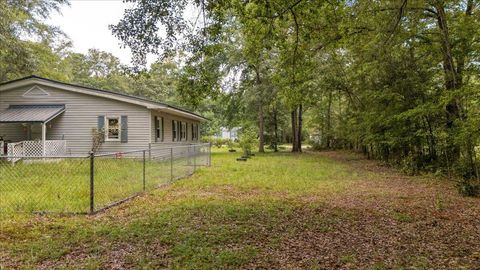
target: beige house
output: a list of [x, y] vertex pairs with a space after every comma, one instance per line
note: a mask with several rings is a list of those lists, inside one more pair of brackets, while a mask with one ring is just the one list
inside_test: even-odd
[[99, 135], [103, 141], [98, 152], [122, 152], [145, 149], [155, 145], [190, 144], [198, 142], [200, 135], [200, 124], [208, 119], [194, 113], [174, 106], [137, 97], [113, 92], [70, 84], [30, 75], [24, 78], [0, 84], [0, 155], [40, 155], [44, 156], [65, 155], [79, 155], [87, 154], [92, 148], [92, 138]]

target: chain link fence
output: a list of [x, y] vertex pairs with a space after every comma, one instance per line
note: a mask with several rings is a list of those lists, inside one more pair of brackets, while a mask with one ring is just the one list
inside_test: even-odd
[[197, 144], [168, 147], [162, 146], [152, 146], [144, 150], [104, 154], [93, 154], [86, 156], [33, 157], [13, 156], [0, 157], [0, 212], [44, 212], [67, 213], [93, 213], [123, 202], [144, 192], [152, 190], [160, 186], [191, 175], [200, 167], [210, 166], [211, 160], [210, 144]]

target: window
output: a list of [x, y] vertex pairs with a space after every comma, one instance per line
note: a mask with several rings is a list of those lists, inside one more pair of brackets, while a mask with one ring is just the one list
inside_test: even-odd
[[120, 141], [120, 129], [121, 131], [120, 122], [120, 118], [118, 117], [107, 117], [106, 125], [107, 125], [105, 130], [106, 132], [106, 140], [109, 141]]
[[196, 140], [195, 139], [195, 130], [194, 125], [196, 125], [192, 123], [191, 126], [192, 133], [191, 131], [192, 141]]
[[163, 119], [163, 117], [155, 117], [155, 141], [158, 142], [162, 142], [164, 139]]
[[193, 124], [191, 125], [192, 127], [192, 139], [193, 141], [197, 141], [198, 139], [198, 124]]
[[181, 141], [182, 136], [182, 132], [181, 127], [182, 129], [181, 123], [180, 121], [176, 121], [177, 125], [177, 141]]
[[178, 126], [177, 121], [173, 120], [172, 121], [172, 141], [176, 141], [178, 140], [177, 135], [178, 137]]
[[185, 122], [181, 122], [181, 140], [185, 140], [186, 142], [187, 138], [187, 123]]

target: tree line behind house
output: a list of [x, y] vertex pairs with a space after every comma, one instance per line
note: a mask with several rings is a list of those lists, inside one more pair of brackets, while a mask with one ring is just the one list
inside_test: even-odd
[[[266, 146], [290, 143], [294, 152], [302, 152], [302, 142], [308, 141], [317, 149], [350, 149], [362, 152], [367, 156], [398, 166], [412, 174], [425, 171], [459, 177], [461, 193], [472, 195], [479, 192], [478, 150], [480, 130], [479, 34], [480, 29], [479, 2], [474, 0], [451, 0], [413, 1], [405, 0], [373, 1], [319, 1], [297, 0], [249, 1], [232, 0], [222, 1], [169, 1], [155, 6], [146, 1], [135, 1], [134, 7], [111, 30], [134, 54], [133, 66], [124, 66], [111, 54], [94, 50], [85, 55], [72, 52], [69, 40], [59, 30], [45, 24], [43, 18], [65, 3], [61, 0], [26, 4], [7, 2], [0, 3], [0, 30], [7, 39], [0, 40], [0, 79], [4, 81], [32, 73], [91, 86], [116, 90], [183, 105], [212, 119], [203, 134], [213, 135], [222, 127], [242, 127], [255, 130], [258, 135], [260, 153]], [[145, 60], [148, 53], [158, 54], [161, 59], [146, 69]], [[195, 23], [188, 21], [183, 11], [192, 6], [197, 14]], [[33, 33], [38, 37], [36, 41], [21, 39], [25, 32]], [[166, 36], [157, 35], [159, 29], [165, 30]]]

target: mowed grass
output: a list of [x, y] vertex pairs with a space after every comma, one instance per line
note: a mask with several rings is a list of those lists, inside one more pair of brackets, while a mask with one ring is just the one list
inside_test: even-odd
[[[0, 212], [40, 212], [73, 213], [87, 212], [90, 208], [90, 160], [85, 158], [33, 160], [25, 162], [19, 162], [14, 165], [8, 162], [0, 163]], [[99, 209], [110, 204], [134, 195], [144, 190], [143, 173], [143, 158], [114, 158], [110, 157], [95, 158], [94, 167], [94, 203], [95, 209]], [[145, 166], [145, 190], [150, 190], [162, 184], [170, 182], [172, 178], [171, 171], [171, 165], [169, 160], [150, 160], [146, 159]], [[193, 172], [193, 168], [186, 159], [178, 159], [173, 162], [173, 179], [189, 175]]]
[[[473, 255], [479, 244], [474, 240], [478, 234], [465, 224], [478, 218], [478, 201], [453, 197], [438, 197], [436, 186], [426, 191], [431, 185], [419, 179], [420, 184], [413, 183], [412, 187], [419, 188], [419, 192], [404, 191], [404, 184], [390, 188], [391, 179], [385, 179], [386, 174], [366, 171], [323, 155], [312, 153], [301, 154], [281, 153], [258, 154], [246, 162], [234, 161], [241, 154], [214, 149], [212, 167], [200, 169], [192, 176], [156, 190], [134, 200], [93, 216], [53, 216], [14, 215], [3, 216], [0, 222], [0, 264], [5, 267], [42, 268], [78, 268], [93, 269], [112, 268], [163, 269], [235, 269], [239, 268], [306, 269], [358, 268], [369, 269], [422, 269], [445, 265], [474, 269]], [[460, 205], [453, 199], [463, 203], [468, 216], [451, 218], [443, 217], [431, 228], [429, 215], [438, 218], [438, 210], [443, 214]], [[442, 203], [442, 210], [433, 209], [425, 192], [433, 192]], [[451, 236], [444, 240], [446, 233], [438, 228], [446, 229]], [[418, 209], [417, 200], [425, 209], [425, 213]]]

